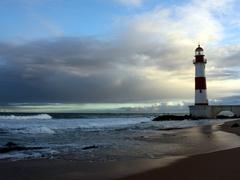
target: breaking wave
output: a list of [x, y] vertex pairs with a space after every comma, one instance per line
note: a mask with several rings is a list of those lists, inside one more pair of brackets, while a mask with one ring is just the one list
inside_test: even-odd
[[46, 158], [50, 159], [55, 155], [59, 153], [58, 151], [50, 149], [41, 149], [43, 150], [30, 151], [32, 150], [20, 151], [15, 151], [8, 153], [4, 153], [0, 154], [0, 160], [13, 160], [11, 161], [24, 160], [35, 159]]
[[19, 133], [26, 134], [53, 134], [56, 132], [52, 129], [47, 127], [24, 127], [26, 128], [13, 129], [9, 129], [7, 130], [11, 133], [17, 134]]
[[22, 116], [10, 115], [4, 116], [0, 116], [0, 120], [2, 119], [7, 120], [5, 119], [12, 120], [27, 120], [38, 119], [45, 120], [43, 119], [49, 120], [47, 119], [52, 119], [52, 117], [50, 115], [46, 114], [38, 114], [40, 115], [36, 115]]
[[191, 127], [200, 126], [210, 125], [218, 123], [222, 123], [225, 121], [213, 120], [203, 120], [193, 121], [189, 120], [177, 121], [165, 121], [155, 122], [151, 121], [151, 118], [116, 118], [82, 119], [52, 119], [50, 115], [44, 114], [33, 116], [0, 116], [0, 133], [4, 134], [8, 133], [19, 134], [51, 134], [60, 133], [64, 131], [110, 131], [145, 130], [162, 130], [187, 128]]
[[53, 134], [57, 132], [55, 131], [72, 130], [77, 129], [83, 131], [107, 130], [120, 128], [129, 126], [145, 122], [149, 122], [152, 120], [148, 118], [112, 118], [90, 119], [50, 119], [52, 118], [46, 120], [47, 116], [40, 116], [42, 119], [31, 116], [32, 117], [27, 119], [23, 117], [21, 117], [19, 121], [19, 117], [14, 119], [6, 118], [0, 118], [0, 132], [8, 133], [12, 133], [17, 134], [15, 133], [28, 134]]

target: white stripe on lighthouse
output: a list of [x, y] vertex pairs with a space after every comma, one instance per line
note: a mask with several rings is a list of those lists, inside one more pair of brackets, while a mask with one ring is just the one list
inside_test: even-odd
[[208, 104], [208, 101], [206, 97], [207, 97], [207, 91], [205, 90], [195, 90], [195, 102], [196, 106], [198, 104]]
[[195, 66], [195, 77], [205, 77], [205, 64], [203, 63], [196, 63]]

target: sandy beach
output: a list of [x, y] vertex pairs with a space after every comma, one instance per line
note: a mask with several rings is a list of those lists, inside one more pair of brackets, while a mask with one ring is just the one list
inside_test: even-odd
[[[162, 179], [175, 180], [175, 179], [194, 180], [240, 180], [239, 168], [240, 156], [239, 157], [240, 152], [240, 148], [235, 148], [233, 149], [225, 150], [209, 153], [198, 155], [188, 157], [178, 161], [168, 166], [141, 173], [123, 178], [123, 180], [138, 179]], [[227, 122], [220, 126], [221, 130], [233, 133], [240, 135], [240, 127], [233, 127], [233, 125], [240, 124], [239, 119], [234, 121]]]
[[156, 179], [175, 180], [177, 179], [186, 180], [240, 180], [239, 168], [240, 156], [239, 157], [240, 152], [240, 148], [235, 148], [233, 149], [221, 151], [205, 154], [193, 156], [187, 158], [176, 162], [168, 166], [141, 173], [123, 178], [121, 179], [125, 180], [136, 179], [136, 180], [147, 179]]
[[[238, 136], [231, 133], [240, 133], [240, 127], [231, 128], [232, 124], [238, 123], [240, 121], [234, 121], [232, 122], [228, 122], [216, 129], [211, 127], [192, 128], [185, 130], [178, 130], [178, 135], [182, 134], [182, 136], [193, 136], [193, 140], [198, 140], [200, 145], [195, 147], [195, 150], [198, 149], [197, 155], [188, 155], [189, 153], [187, 149], [183, 152], [160, 158], [138, 159], [101, 162], [85, 162], [77, 160], [65, 158], [55, 159], [44, 159], [28, 160], [12, 161], [4, 160], [0, 161], [0, 173], [1, 179], [8, 180], [56, 179], [61, 180], [68, 179], [72, 180], [83, 179], [181, 179], [198, 180], [207, 179], [216, 180], [227, 179], [229, 180], [240, 179], [239, 168], [238, 164], [240, 161], [240, 149], [237, 143], [233, 146], [238, 148], [229, 148], [235, 141], [240, 140]], [[144, 141], [158, 142], [159, 141], [158, 137], [147, 137]], [[194, 139], [194, 136], [199, 132], [205, 136], [199, 139], [199, 135]], [[221, 147], [216, 145], [216, 141], [220, 141], [222, 138]], [[215, 149], [224, 148], [225, 145], [227, 150], [214, 151]], [[224, 139], [224, 136], [229, 136], [228, 139]], [[214, 139], [214, 143], [210, 142]], [[183, 155], [187, 153], [187, 157]], [[232, 143], [229, 139], [234, 141]]]

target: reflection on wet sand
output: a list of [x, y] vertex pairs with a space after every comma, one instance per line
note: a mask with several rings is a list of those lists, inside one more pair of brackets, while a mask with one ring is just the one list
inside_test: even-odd
[[210, 152], [238, 147], [240, 146], [240, 137], [234, 134], [229, 133], [219, 130], [219, 127], [216, 125], [210, 125], [206, 126], [185, 129], [166, 132], [161, 131], [161, 134], [145, 137], [140, 139], [144, 141], [151, 142], [160, 149], [163, 154], [168, 155], [189, 155], [205, 153]]

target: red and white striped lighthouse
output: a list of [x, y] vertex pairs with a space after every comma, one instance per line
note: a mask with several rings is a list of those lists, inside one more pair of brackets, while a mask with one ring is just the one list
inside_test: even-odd
[[195, 66], [195, 105], [208, 105], [207, 92], [206, 80], [205, 73], [205, 65], [207, 62], [207, 61], [204, 57], [204, 51], [203, 49], [199, 44], [195, 51], [195, 58], [193, 62], [193, 63]]

